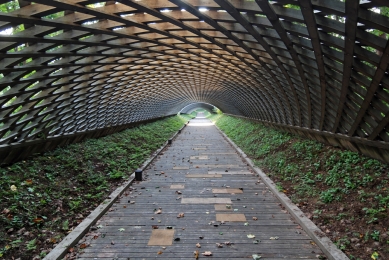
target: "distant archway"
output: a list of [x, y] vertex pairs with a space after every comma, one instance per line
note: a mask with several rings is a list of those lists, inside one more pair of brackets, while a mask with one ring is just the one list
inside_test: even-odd
[[214, 112], [216, 112], [216, 108], [217, 110], [218, 108], [210, 104], [201, 102], [197, 102], [186, 106], [180, 110], [182, 111], [178, 112], [181, 113], [189, 114], [198, 109], [204, 109], [211, 113]]

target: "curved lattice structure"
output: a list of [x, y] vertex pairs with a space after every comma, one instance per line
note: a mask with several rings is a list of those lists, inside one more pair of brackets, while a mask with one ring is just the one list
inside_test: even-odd
[[102, 2], [90, 0], [37, 0], [33, 2], [0, 0], [2, 13], [0, 13], [0, 139], [0, 156], [3, 162], [9, 162], [36, 151], [122, 129], [132, 123], [174, 114], [190, 103], [203, 102], [212, 104], [227, 113], [259, 120], [270, 125], [367, 154], [389, 162], [389, 77], [388, 73], [389, 47], [387, 36], [389, 32], [389, 17], [384, 12], [389, 5], [388, 0], [348, 0], [344, 2], [337, 0], [280, 0], [276, 1], [208, 0], [127, 0]]
[[193, 103], [189, 105], [188, 105], [181, 109], [180, 113], [190, 114], [191, 113], [197, 109], [204, 109], [210, 112], [214, 112], [213, 111], [215, 107], [213, 105], [205, 103], [197, 102], [198, 103]]

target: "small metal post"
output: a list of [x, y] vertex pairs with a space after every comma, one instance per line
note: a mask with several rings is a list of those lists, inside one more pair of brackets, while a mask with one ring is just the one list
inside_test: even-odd
[[169, 145], [172, 144], [172, 139], [169, 139], [168, 142]]
[[136, 171], [135, 169], [135, 180], [138, 181], [142, 181], [142, 170], [141, 169], [137, 169]]

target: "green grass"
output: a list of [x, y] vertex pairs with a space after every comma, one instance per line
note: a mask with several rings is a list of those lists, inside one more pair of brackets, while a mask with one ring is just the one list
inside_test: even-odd
[[[104, 137], [97, 139], [91, 139], [46, 153], [37, 157], [0, 168], [0, 237], [0, 255], [8, 259], [22, 257], [22, 259], [31, 259], [36, 255], [46, 255], [40, 248], [49, 247], [66, 235], [68, 230], [75, 226], [85, 217], [115, 189], [118, 184], [129, 178], [135, 169], [139, 167], [150, 154], [157, 149], [189, 120], [189, 116], [181, 115], [146, 124]], [[30, 232], [29, 236], [22, 235], [26, 232]], [[42, 230], [47, 230], [43, 234]]]

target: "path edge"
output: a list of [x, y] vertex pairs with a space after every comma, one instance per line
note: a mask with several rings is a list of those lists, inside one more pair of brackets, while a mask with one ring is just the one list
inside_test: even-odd
[[323, 252], [329, 260], [351, 260], [339, 249], [338, 249], [334, 243], [308, 218], [305, 215], [288, 197], [277, 189], [275, 184], [259, 167], [255, 166], [252, 160], [215, 124], [215, 126], [223, 136], [234, 148], [239, 154], [247, 163], [258, 175], [274, 195], [278, 198], [281, 203], [286, 209], [295, 219], [302, 228], [319, 247]]
[[[119, 196], [136, 180], [133, 172], [129, 179], [122, 184], [114, 191], [96, 208], [92, 212], [70, 233], [47, 255], [42, 260], [59, 260], [66, 256], [70, 248], [77, 244], [80, 239], [88, 232], [90, 227], [96, 223], [111, 207]], [[166, 141], [160, 148], [150, 155], [150, 157], [138, 168], [144, 171], [155, 159], [168, 145], [168, 141]], [[174, 140], [181, 131], [186, 127], [189, 121], [168, 139], [169, 140]]]

